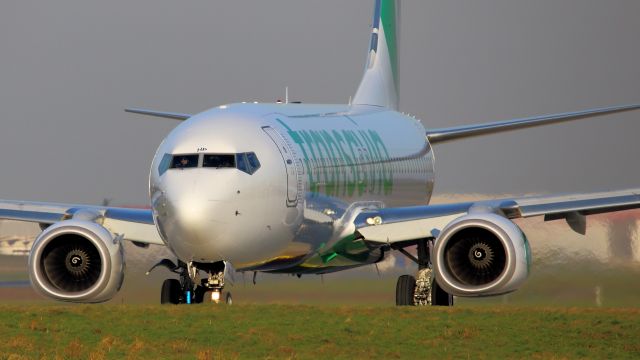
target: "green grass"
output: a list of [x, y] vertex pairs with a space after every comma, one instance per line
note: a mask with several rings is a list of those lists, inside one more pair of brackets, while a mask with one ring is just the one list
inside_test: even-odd
[[0, 359], [36, 358], [91, 359], [114, 358], [182, 358], [195, 359], [224, 358], [352, 358], [517, 358], [640, 358], [640, 310], [630, 309], [504, 307], [410, 308], [340, 306], [276, 305], [250, 305], [216, 306], [202, 304], [189, 306], [127, 305], [0, 305]]

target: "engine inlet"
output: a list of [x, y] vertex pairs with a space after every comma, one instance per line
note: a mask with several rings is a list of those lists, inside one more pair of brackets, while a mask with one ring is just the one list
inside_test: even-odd
[[498, 278], [504, 272], [506, 265], [506, 253], [503, 245], [499, 239], [492, 233], [488, 230], [481, 228], [467, 228], [460, 231], [451, 238], [445, 249], [445, 255], [447, 270], [456, 280], [463, 284], [476, 286], [490, 283]]
[[99, 253], [95, 246], [88, 240], [78, 235], [68, 234], [56, 238], [48, 243], [43, 251], [41, 259], [41, 267], [43, 274], [49, 281], [54, 286], [60, 290], [72, 292], [84, 291], [95, 285], [102, 271], [102, 261]]

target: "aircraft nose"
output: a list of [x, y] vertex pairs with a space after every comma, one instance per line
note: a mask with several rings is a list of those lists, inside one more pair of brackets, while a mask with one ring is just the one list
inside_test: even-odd
[[209, 210], [206, 205], [207, 201], [200, 196], [192, 189], [183, 189], [181, 190], [171, 190], [167, 195], [171, 215], [175, 220], [179, 226], [185, 230], [197, 230], [206, 220], [207, 214]]
[[207, 217], [211, 210], [208, 207], [208, 202], [197, 190], [194, 186], [185, 186], [183, 187], [174, 187], [167, 190], [166, 192], [168, 212], [173, 219], [176, 225], [180, 228], [181, 232], [191, 235], [196, 235], [197, 230], [207, 221]]
[[216, 215], [220, 213], [223, 202], [210, 198], [196, 182], [182, 182], [178, 184], [172, 184], [166, 188], [165, 192], [167, 209], [166, 225], [165, 229], [173, 250], [180, 258], [199, 260], [223, 260], [224, 256], [221, 251], [218, 240], [220, 232], [224, 230], [224, 225]]

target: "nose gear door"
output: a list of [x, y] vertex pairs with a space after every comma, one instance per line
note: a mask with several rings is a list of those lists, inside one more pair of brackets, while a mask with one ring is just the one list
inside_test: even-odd
[[287, 176], [287, 195], [286, 204], [290, 207], [295, 207], [298, 203], [299, 196], [302, 192], [302, 182], [300, 164], [296, 159], [296, 155], [290, 143], [277, 131], [271, 127], [267, 126], [261, 127], [278, 148], [283, 159], [285, 165]]

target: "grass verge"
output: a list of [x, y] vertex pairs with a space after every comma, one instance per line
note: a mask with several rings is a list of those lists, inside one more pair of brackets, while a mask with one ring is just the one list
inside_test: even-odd
[[428, 357], [465, 358], [640, 358], [640, 344], [637, 340], [640, 334], [640, 310], [630, 309], [507, 307], [408, 308], [382, 307], [283, 305], [250, 305], [216, 306], [202, 304], [189, 306], [97, 305], [64, 306], [58, 305], [0, 305], [0, 358], [12, 359], [29, 358], [97, 359], [114, 358], [194, 358], [198, 359], [261, 358], [422, 358]]

